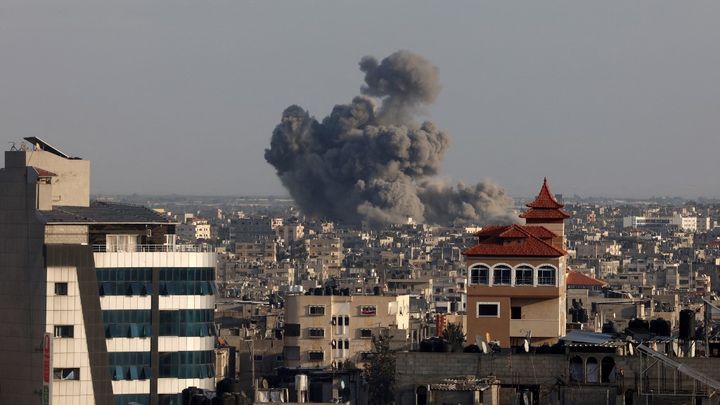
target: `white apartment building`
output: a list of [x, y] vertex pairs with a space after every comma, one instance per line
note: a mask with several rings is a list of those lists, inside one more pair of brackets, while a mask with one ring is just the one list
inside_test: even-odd
[[0, 272], [4, 275], [0, 287], [0, 315], [6, 322], [0, 333], [0, 404], [50, 403], [67, 405], [144, 404], [180, 404], [180, 392], [189, 385], [210, 389], [214, 386], [214, 342], [215, 253], [175, 244], [175, 223], [145, 207], [89, 201], [89, 161], [68, 156], [37, 138], [28, 138], [35, 146], [32, 150], [24, 149], [5, 152], [5, 167], [0, 172], [0, 226], [3, 230], [0, 246]]

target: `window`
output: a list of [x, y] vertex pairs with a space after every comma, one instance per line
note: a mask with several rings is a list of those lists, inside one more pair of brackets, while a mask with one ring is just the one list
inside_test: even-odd
[[518, 306], [515, 306], [511, 307], [511, 319], [522, 319], [522, 307]]
[[313, 338], [320, 338], [324, 337], [324, 329], [322, 328], [309, 328], [308, 331], [308, 337]]
[[360, 315], [365, 316], [375, 316], [377, 312], [376, 306], [374, 305], [364, 305], [360, 306]]
[[68, 283], [64, 282], [58, 282], [54, 284], [54, 287], [55, 295], [65, 296], [68, 295]]
[[80, 380], [79, 373], [79, 368], [53, 368], [53, 380]]
[[215, 335], [214, 310], [179, 310], [177, 311], [160, 311], [160, 323], [159, 328], [160, 336], [206, 337]]
[[308, 354], [308, 359], [311, 361], [320, 361], [324, 360], [324, 352], [320, 351], [309, 351]]
[[556, 271], [554, 267], [546, 265], [538, 267], [538, 285], [552, 285], [552, 286], [556, 285]]
[[108, 234], [106, 237], [106, 248], [107, 252], [134, 252], [137, 250], [137, 246], [139, 235], [112, 235]]
[[349, 316], [345, 316], [344, 319], [344, 324], [345, 326], [349, 326], [350, 322], [350, 318]]
[[533, 274], [533, 268], [526, 265], [522, 265], [515, 268], [515, 285], [534, 285]]
[[323, 306], [316, 305], [312, 305], [308, 307], [308, 315], [316, 316], [320, 316], [325, 314], [325, 307]]
[[298, 346], [285, 346], [284, 349], [284, 358], [288, 360], [300, 360], [300, 347]]
[[150, 368], [151, 356], [150, 352], [109, 352], [109, 358], [110, 374], [113, 380], [145, 380], [151, 378], [151, 370]]
[[286, 323], [284, 326], [285, 336], [288, 337], [299, 337], [300, 335], [300, 326], [299, 324], [295, 324]]
[[159, 378], [177, 378], [186, 379], [195, 378], [200, 379], [211, 378], [215, 376], [214, 361], [214, 351], [184, 351], [180, 352], [159, 352]]
[[74, 334], [74, 329], [73, 325], [55, 325], [54, 330], [54, 336], [60, 338], [72, 338]]
[[254, 357], [254, 361], [263, 361], [263, 355], [261, 354], [255, 354]]
[[372, 338], [372, 330], [370, 329], [360, 329], [360, 338], [367, 339]]
[[493, 285], [511, 285], [511, 273], [512, 271], [510, 267], [506, 265], [496, 265], [493, 270]]
[[142, 338], [152, 336], [151, 319], [151, 310], [107, 310], [102, 312], [103, 321], [104, 325], [106, 338]]
[[469, 285], [489, 285], [489, 278], [490, 270], [488, 266], [482, 265], [475, 265], [470, 268], [470, 276]]
[[499, 303], [477, 302], [477, 317], [499, 317]]

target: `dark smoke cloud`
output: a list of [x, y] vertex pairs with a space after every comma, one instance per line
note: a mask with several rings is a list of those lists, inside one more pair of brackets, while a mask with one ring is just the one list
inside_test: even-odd
[[[401, 223], [411, 217], [420, 222], [440, 224], [461, 223], [484, 223], [488, 221], [509, 221], [511, 200], [500, 187], [491, 183], [481, 183], [474, 186], [457, 185], [451, 186], [432, 178], [437, 174], [449, 144], [449, 136], [432, 122], [414, 123], [412, 118], [422, 111], [423, 106], [433, 102], [440, 91], [437, 68], [421, 56], [405, 51], [398, 51], [379, 62], [371, 57], [362, 58], [360, 68], [365, 74], [364, 96], [358, 96], [349, 104], [335, 106], [330, 115], [320, 122], [299, 106], [294, 105], [287, 108], [273, 133], [270, 148], [265, 151], [265, 159], [276, 168], [279, 177], [303, 212], [309, 215], [352, 222]], [[381, 105], [375, 103], [379, 98]]]

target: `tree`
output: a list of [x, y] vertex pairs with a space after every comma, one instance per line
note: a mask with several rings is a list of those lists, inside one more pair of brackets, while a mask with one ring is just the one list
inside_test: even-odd
[[390, 348], [390, 344], [391, 336], [381, 335], [372, 337], [373, 350], [369, 355], [368, 361], [364, 366], [363, 376], [368, 385], [369, 402], [373, 404], [382, 405], [391, 404], [394, 399], [394, 390], [396, 361], [394, 352]]
[[443, 333], [443, 338], [447, 341], [451, 348], [453, 352], [458, 352], [463, 350], [463, 345], [466, 339], [466, 336], [463, 331], [461, 323], [449, 323]]

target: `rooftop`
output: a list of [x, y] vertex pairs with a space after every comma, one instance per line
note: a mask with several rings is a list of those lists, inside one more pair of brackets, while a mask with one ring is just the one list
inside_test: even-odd
[[92, 201], [89, 207], [65, 206], [54, 206], [52, 210], [48, 211], [40, 211], [49, 223], [80, 224], [173, 224], [176, 223], [146, 207], [126, 204], [113, 203], [98, 201]]
[[549, 184], [546, 177], [539, 193], [535, 200], [526, 205], [531, 209], [519, 215], [522, 218], [536, 220], [563, 220], [570, 217], [570, 214], [562, 210], [563, 204], [559, 203], [550, 190]]
[[573, 285], [578, 286], [595, 286], [602, 287], [607, 286], [607, 283], [605, 282], [575, 271], [569, 271], [566, 280], [567, 285], [569, 286]]
[[465, 250], [463, 254], [469, 256], [509, 256], [532, 257], [560, 257], [567, 254], [564, 250], [554, 247], [551, 243], [556, 234], [541, 226], [526, 226], [514, 224], [513, 225], [488, 227], [475, 234], [479, 239], [477, 244]]

